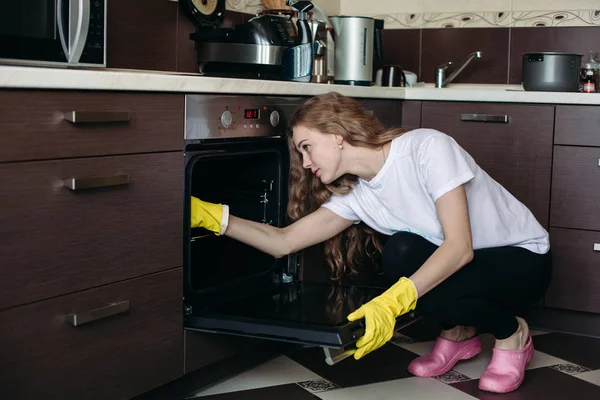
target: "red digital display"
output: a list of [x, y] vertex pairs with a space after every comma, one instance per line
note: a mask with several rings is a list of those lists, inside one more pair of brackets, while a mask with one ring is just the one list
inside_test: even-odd
[[244, 112], [244, 118], [247, 119], [259, 119], [259, 110], [257, 109], [245, 109]]

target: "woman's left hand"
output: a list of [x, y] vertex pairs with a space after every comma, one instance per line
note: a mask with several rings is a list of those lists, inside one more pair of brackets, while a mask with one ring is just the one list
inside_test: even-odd
[[356, 343], [357, 349], [354, 353], [354, 358], [357, 360], [382, 346], [392, 338], [396, 321], [396, 318], [414, 309], [416, 305], [418, 294], [415, 286], [412, 281], [407, 278], [403, 277], [385, 292], [362, 306], [347, 317], [351, 322], [365, 317], [365, 334]]

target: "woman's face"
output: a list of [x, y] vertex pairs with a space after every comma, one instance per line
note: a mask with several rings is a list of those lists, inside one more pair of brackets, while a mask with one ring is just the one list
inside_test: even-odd
[[341, 143], [341, 137], [333, 134], [324, 134], [316, 130], [305, 127], [300, 125], [293, 128], [293, 141], [296, 148], [301, 154], [303, 167], [312, 171], [324, 184], [328, 184], [334, 181], [342, 175], [339, 171], [341, 158], [341, 153], [339, 146]]

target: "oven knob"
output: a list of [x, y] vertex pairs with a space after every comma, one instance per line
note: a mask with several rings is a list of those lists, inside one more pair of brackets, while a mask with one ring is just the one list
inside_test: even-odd
[[270, 113], [270, 122], [273, 127], [275, 127], [279, 124], [280, 120], [280, 116], [277, 110]]
[[233, 121], [233, 117], [231, 112], [229, 111], [224, 111], [221, 116], [221, 125], [222, 123], [223, 127], [228, 128], [230, 127]]

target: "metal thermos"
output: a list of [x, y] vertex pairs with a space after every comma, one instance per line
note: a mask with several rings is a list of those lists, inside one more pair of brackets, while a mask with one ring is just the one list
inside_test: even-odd
[[370, 86], [373, 78], [373, 51], [375, 27], [375, 21], [373, 18], [356, 16], [333, 16], [329, 18], [333, 26], [335, 47], [335, 60], [334, 83], [361, 86]]

